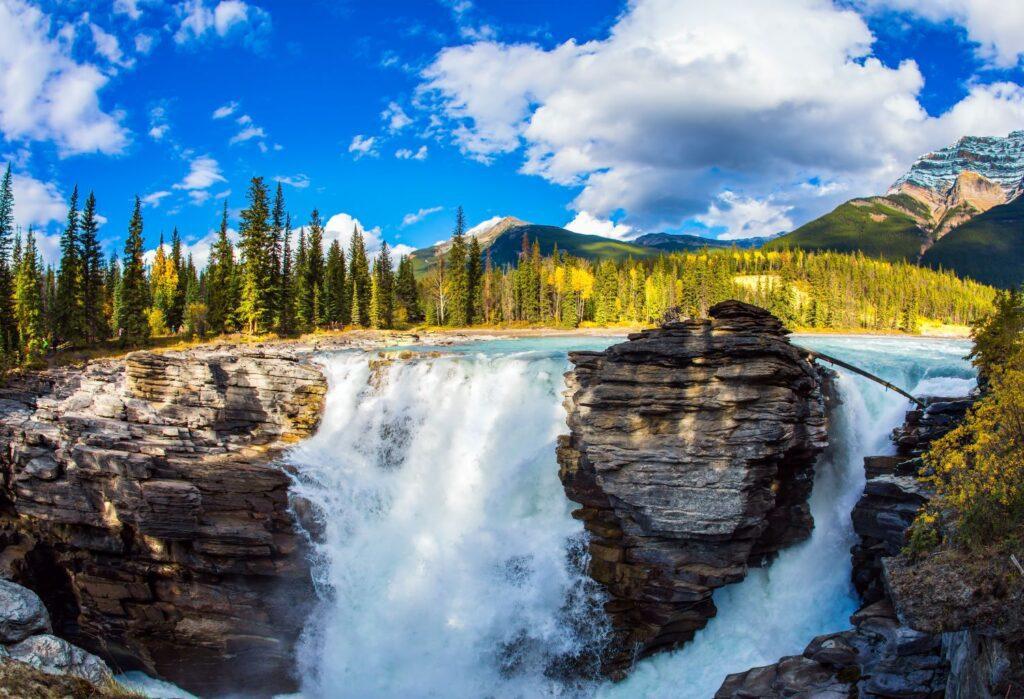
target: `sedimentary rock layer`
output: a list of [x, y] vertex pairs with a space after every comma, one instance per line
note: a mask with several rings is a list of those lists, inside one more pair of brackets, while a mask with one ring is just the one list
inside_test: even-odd
[[252, 695], [291, 690], [292, 644], [300, 631], [310, 592], [309, 572], [287, 508], [288, 476], [273, 462], [283, 443], [309, 434], [317, 423], [326, 389], [325, 379], [310, 362], [281, 349], [201, 350], [179, 353], [133, 353], [124, 361], [93, 362], [83, 369], [56, 370], [33, 376], [0, 392], [0, 465], [4, 481], [0, 494], [0, 572], [38, 592], [49, 607], [55, 632], [122, 668], [141, 667], [205, 695], [229, 689]]
[[574, 370], [567, 375], [566, 404], [570, 434], [559, 439], [560, 475], [568, 497], [582, 506], [575, 512], [590, 534], [590, 573], [610, 594], [606, 608], [618, 633], [605, 669], [610, 675], [621, 676], [634, 658], [688, 641], [717, 612], [711, 598], [713, 589], [743, 579], [749, 565], [759, 565], [782, 547], [807, 537], [813, 525], [806, 502], [812, 485], [814, 460], [827, 444], [826, 419], [821, 376], [802, 350], [788, 343], [782, 323], [762, 309], [737, 302], [725, 302], [710, 309], [710, 318], [673, 323], [637, 334], [603, 352], [571, 352]]

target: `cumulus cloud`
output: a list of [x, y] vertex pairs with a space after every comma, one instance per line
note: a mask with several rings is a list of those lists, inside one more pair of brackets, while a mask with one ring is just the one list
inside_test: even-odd
[[304, 189], [309, 187], [311, 183], [310, 179], [306, 174], [301, 173], [291, 176], [284, 176], [280, 175], [273, 177], [274, 181], [299, 189]]
[[359, 159], [366, 156], [373, 157], [377, 157], [378, 153], [376, 149], [377, 142], [377, 138], [373, 136], [368, 137], [361, 134], [357, 134], [353, 138], [348, 147], [348, 152], [352, 153], [355, 159]]
[[66, 24], [52, 37], [53, 22], [50, 17], [37, 7], [21, 0], [4, 0], [0, 5], [0, 104], [0, 131], [8, 141], [31, 140], [55, 142], [62, 155], [92, 152], [120, 153], [128, 142], [128, 134], [121, 124], [121, 114], [104, 111], [100, 106], [99, 93], [109, 80], [95, 65], [73, 59], [74, 27]]
[[909, 12], [933, 22], [951, 21], [965, 28], [970, 40], [977, 43], [980, 56], [998, 67], [1007, 68], [1016, 66], [1024, 53], [1024, 5], [1017, 3], [995, 2], [991, 0], [860, 0], [858, 5], [869, 10], [887, 9]]
[[190, 162], [189, 171], [180, 183], [174, 185], [174, 189], [186, 190], [194, 197], [191, 193], [206, 190], [216, 183], [226, 181], [220, 170], [219, 163], [212, 157], [205, 155], [196, 157]]
[[225, 118], [235, 113], [239, 105], [236, 101], [232, 101], [217, 108], [212, 114], [213, 120]]
[[102, 28], [93, 22], [89, 22], [88, 25], [95, 48], [97, 53], [112, 64], [122, 67], [130, 68], [134, 65], [135, 60], [124, 55], [117, 37], [107, 32]]
[[171, 195], [172, 192], [165, 190], [159, 190], [146, 195], [141, 198], [141, 204], [155, 208], [159, 207], [161, 200]]
[[[930, 117], [917, 99], [925, 81], [914, 61], [886, 67], [870, 53], [874, 38], [862, 16], [847, 7], [822, 0], [730, 0], [685, 4], [674, 0], [634, 0], [604, 39], [581, 43], [571, 40], [552, 48], [484, 41], [443, 49], [423, 73], [417, 99], [441, 116], [450, 136], [466, 156], [486, 162], [501, 154], [522, 153], [522, 171], [558, 184], [581, 188], [571, 207], [600, 219], [625, 211], [622, 223], [641, 229], [674, 227], [717, 206], [719, 211], [761, 213], [717, 199], [722, 193], [792, 206], [786, 217], [805, 220], [837, 204], [839, 187], [856, 196], [882, 191], [922, 153], [946, 145], [965, 133], [1005, 133], [1021, 123], [1024, 94], [1017, 84], [969, 85], [969, 95], [944, 115]], [[798, 185], [813, 180], [836, 182], [837, 194], [830, 198], [806, 192]], [[735, 226], [758, 226], [758, 220], [734, 221]]]
[[161, 105], [157, 105], [149, 111], [150, 123], [149, 136], [155, 140], [160, 140], [166, 135], [170, 128], [167, 118], [167, 110], [165, 106]]
[[428, 155], [428, 149], [426, 145], [423, 145], [415, 151], [407, 148], [403, 148], [396, 150], [395, 155], [396, 158], [402, 160], [411, 160], [422, 161], [427, 159]]
[[761, 200], [740, 196], [730, 191], [721, 192], [706, 213], [696, 217], [697, 221], [714, 230], [726, 231], [717, 237], [722, 240], [735, 240], [754, 237], [767, 237], [790, 230], [793, 226], [793, 221], [786, 215], [793, 207], [776, 202], [770, 197]]
[[402, 220], [401, 227], [407, 227], [416, 224], [428, 216], [443, 210], [443, 206], [433, 206], [435, 207], [421, 208], [418, 211], [405, 214]]
[[222, 0], [214, 5], [207, 5], [205, 0], [188, 0], [177, 7], [180, 24], [174, 35], [175, 42], [181, 44], [215, 35], [222, 38], [227, 36], [236, 28], [245, 27], [245, 40], [250, 43], [258, 43], [269, 30], [270, 16], [266, 11], [240, 0]]
[[392, 101], [385, 110], [381, 113], [381, 117], [385, 123], [389, 131], [393, 132], [397, 132], [412, 123], [412, 120], [397, 102]]
[[594, 235], [623, 240], [629, 240], [637, 235], [629, 225], [619, 224], [607, 219], [602, 219], [592, 216], [588, 211], [580, 211], [572, 220], [564, 226], [567, 230], [579, 233]]
[[[15, 201], [14, 214], [15, 225], [24, 228], [31, 226], [44, 227], [52, 222], [64, 220], [68, 206], [56, 183], [40, 181], [27, 174], [12, 172], [12, 188]], [[1, 167], [6, 170], [6, 163]]]

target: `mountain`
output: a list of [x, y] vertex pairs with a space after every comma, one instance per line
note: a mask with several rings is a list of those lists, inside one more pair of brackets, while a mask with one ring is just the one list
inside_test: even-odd
[[[1020, 196], [1024, 174], [1024, 131], [1013, 131], [1006, 137], [964, 137], [951, 146], [923, 156], [881, 196], [854, 199], [841, 205], [828, 214], [766, 244], [766, 248], [797, 247], [810, 250], [860, 251], [867, 255], [940, 265], [980, 281], [997, 284], [1024, 277], [1024, 270], [1013, 271], [1016, 253], [994, 265], [977, 263], [992, 255], [1006, 255], [1008, 247], [1020, 238], [1018, 207], [1013, 206]], [[954, 233], [958, 234], [948, 242], [943, 242]]]
[[772, 238], [766, 237], [759, 237], [735, 240], [723, 240], [711, 239], [693, 235], [661, 233], [650, 233], [639, 236], [631, 241], [635, 244], [658, 249], [666, 252], [689, 251], [701, 250], [705, 248], [720, 249], [733, 247], [746, 248], [758, 248]]

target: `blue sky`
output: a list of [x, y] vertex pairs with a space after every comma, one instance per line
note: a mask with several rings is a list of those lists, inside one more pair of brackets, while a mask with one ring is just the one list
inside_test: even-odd
[[251, 175], [280, 180], [296, 227], [316, 208], [333, 221], [331, 234], [344, 240], [357, 220], [373, 240], [417, 248], [448, 236], [457, 204], [473, 224], [504, 215], [622, 238], [660, 229], [731, 238], [785, 231], [851, 197], [880, 192], [922, 153], [969, 133], [998, 135], [1024, 126], [1021, 54], [1024, 49], [1024, 11], [976, 0], [725, 0], [715, 3], [672, 0], [521, 2], [474, 0], [357, 2], [236, 0], [118, 0], [43, 2], [0, 0], [0, 160], [14, 164], [18, 222], [45, 229], [44, 251], [52, 257], [67, 195], [75, 184], [96, 192], [110, 249], [121, 247], [134, 195], [144, 197], [148, 245], [176, 225], [201, 259], [225, 198], [235, 218]]

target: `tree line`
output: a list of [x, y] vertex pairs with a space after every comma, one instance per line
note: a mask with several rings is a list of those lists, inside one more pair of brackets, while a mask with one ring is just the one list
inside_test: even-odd
[[153, 336], [177, 334], [192, 338], [232, 332], [260, 334], [273, 332], [287, 336], [319, 328], [353, 326], [384, 328], [423, 321], [411, 259], [402, 255], [396, 270], [386, 241], [371, 261], [362, 231], [355, 226], [347, 251], [335, 240], [324, 250], [324, 223], [316, 209], [295, 237], [280, 183], [272, 200], [263, 178], [253, 177], [239, 221], [237, 246], [230, 238], [226, 202], [207, 266], [198, 270], [191, 255], [185, 255], [177, 228], [167, 246], [162, 236], [151, 263], [146, 264], [141, 201], [136, 196], [122, 256], [104, 257], [99, 240], [95, 197], [91, 192], [81, 208], [77, 186], [70, 197], [67, 217], [60, 239], [60, 262], [56, 268], [44, 265], [31, 227], [23, 237], [15, 228], [11, 169], [9, 165], [0, 184], [0, 368], [37, 365], [49, 351], [115, 342], [124, 347], [144, 347]]

